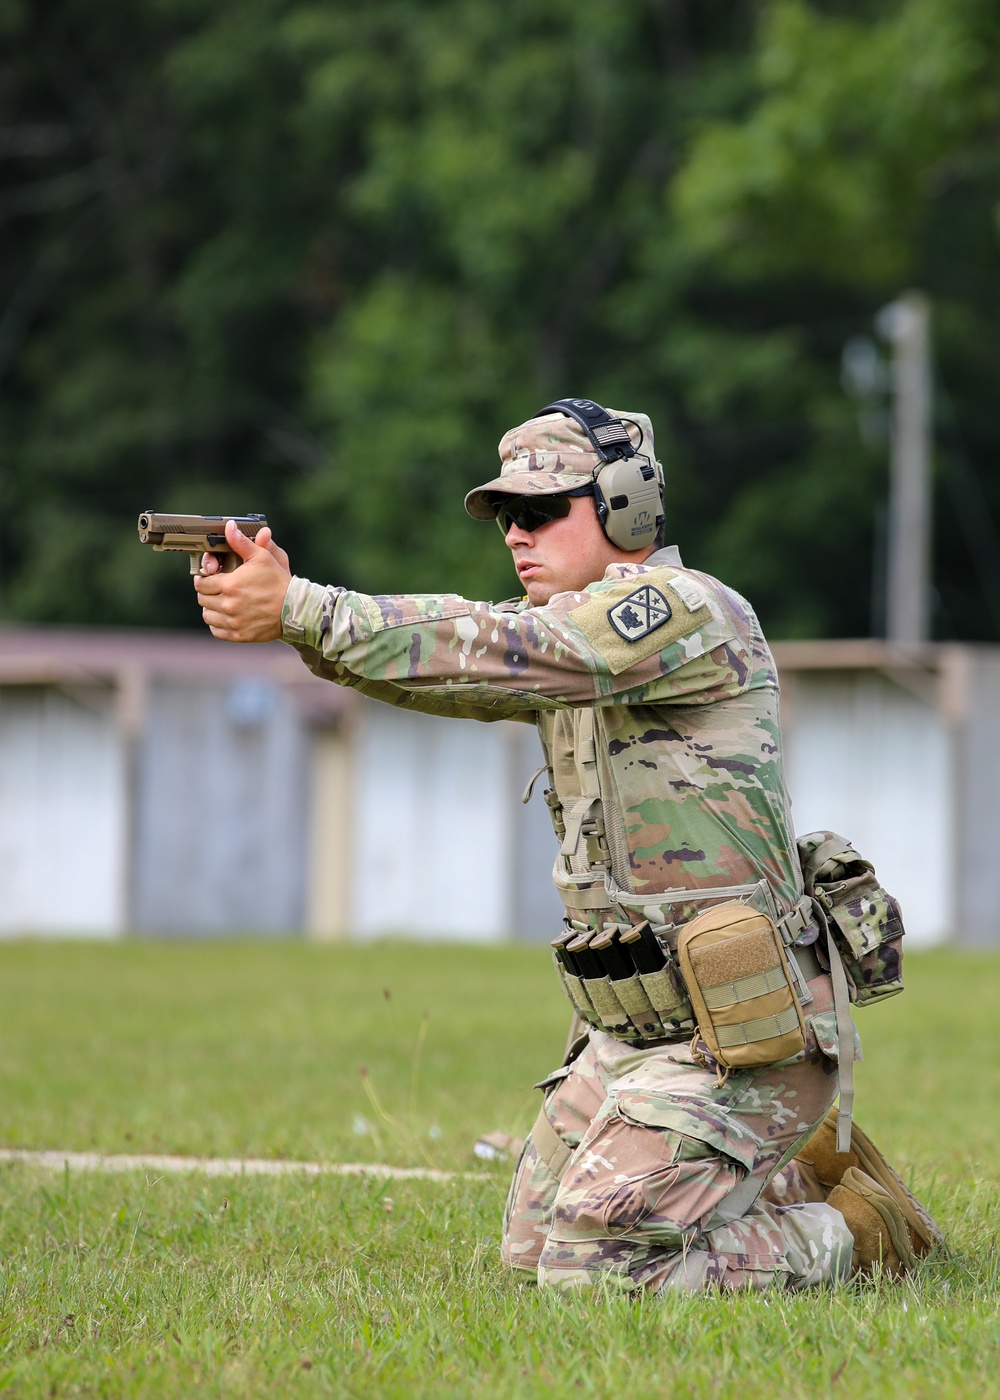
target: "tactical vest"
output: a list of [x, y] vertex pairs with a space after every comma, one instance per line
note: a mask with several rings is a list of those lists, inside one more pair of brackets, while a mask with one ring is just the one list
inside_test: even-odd
[[[545, 756], [546, 799], [559, 845], [553, 876], [565, 910], [564, 931], [553, 943], [556, 967], [576, 1013], [592, 1026], [636, 1046], [691, 1039], [720, 1068], [753, 1067], [793, 1056], [805, 1046], [803, 1011], [812, 999], [807, 982], [825, 972], [832, 976], [841, 1086], [841, 1141], [849, 1141], [853, 1087], [854, 1036], [849, 1001], [865, 1003], [902, 990], [899, 906], [879, 887], [871, 866], [845, 840], [828, 832], [812, 833], [796, 844], [787, 833], [787, 800], [774, 805], [781, 844], [769, 847], [765, 860], [727, 849], [732, 830], [718, 820], [715, 835], [731, 868], [745, 877], [735, 883], [696, 882], [686, 870], [683, 886], [654, 881], [654, 873], [674, 866], [673, 825], [657, 805], [660, 784], [693, 781], [690, 766], [685, 779], [684, 744], [705, 750], [689, 732], [703, 716], [717, 733], [729, 725], [723, 707], [741, 704], [739, 698], [704, 707], [624, 706], [542, 711], [537, 720]], [[767, 718], [770, 700], [758, 694], [751, 702]], [[740, 764], [716, 753], [707, 762]], [[683, 848], [696, 862], [710, 853]]]

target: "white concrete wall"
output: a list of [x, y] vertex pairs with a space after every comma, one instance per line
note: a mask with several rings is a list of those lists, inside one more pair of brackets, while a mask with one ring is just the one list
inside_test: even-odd
[[340, 729], [316, 728], [311, 735], [309, 766], [309, 834], [308, 887], [306, 903], [306, 934], [315, 941], [340, 941], [350, 935], [350, 895], [354, 856], [354, 767], [353, 734]]
[[950, 731], [936, 709], [877, 673], [865, 672], [798, 674], [789, 686], [785, 720], [787, 775], [796, 833], [825, 828], [845, 836], [873, 863], [884, 886], [901, 901], [909, 946], [938, 942], [951, 935], [953, 919], [954, 824], [953, 780]]
[[430, 717], [372, 703], [366, 704], [358, 723], [354, 768], [353, 862], [349, 919], [353, 936], [363, 939], [392, 934], [430, 938], [496, 941], [511, 932], [512, 914], [508, 884], [513, 858], [514, 780], [508, 725]]
[[[555, 846], [539, 790], [528, 812], [517, 801], [527, 772], [537, 766], [537, 742], [525, 726], [437, 719], [369, 703], [364, 706], [353, 753], [348, 918], [350, 935], [360, 939], [391, 935], [490, 941], [509, 936], [550, 937], [560, 920], [549, 876]], [[935, 943], [951, 935], [953, 922], [954, 836], [953, 773], [950, 732], [934, 707], [874, 672], [799, 673], [789, 685], [785, 719], [787, 769], [796, 832], [827, 828], [847, 836], [874, 863], [884, 884], [902, 903], [910, 946]]]
[[0, 936], [31, 934], [113, 936], [122, 933], [125, 914], [126, 812], [125, 756], [111, 706], [110, 692], [95, 690], [82, 702], [50, 686], [0, 688]]
[[980, 646], [966, 649], [964, 659], [967, 718], [959, 741], [955, 769], [958, 804], [955, 871], [957, 915], [953, 931], [957, 942], [972, 946], [997, 946], [1000, 942], [1000, 814], [997, 809], [997, 794], [1000, 789], [1000, 647]]
[[[275, 732], [244, 717], [231, 734], [215, 734], [203, 711], [220, 727], [226, 706], [218, 697], [174, 696], [166, 718], [153, 704], [150, 734], [139, 759], [147, 791], [131, 830], [127, 827], [126, 758], [107, 689], [70, 695], [52, 686], [0, 688], [0, 935], [41, 934], [111, 936], [124, 931], [129, 847], [141, 896], [153, 867], [165, 875], [177, 933], [202, 928], [211, 896], [220, 905], [209, 925], [279, 930], [307, 924], [314, 937], [348, 932], [362, 939], [388, 934], [490, 941], [510, 936], [548, 937], [560, 914], [547, 877], [555, 849], [539, 790], [527, 812], [517, 801], [526, 776], [538, 763], [536, 739], [526, 726], [437, 719], [364, 703], [355, 740], [329, 735], [323, 755], [314, 750], [314, 822], [319, 791], [326, 817], [306, 838], [307, 807], [296, 726], [289, 714]], [[933, 707], [874, 672], [800, 673], [787, 683], [786, 743], [796, 831], [825, 827], [842, 832], [873, 859], [884, 884], [902, 900], [910, 944], [930, 943], [955, 933], [955, 769], [950, 732]], [[215, 834], [199, 854], [205, 868], [197, 881], [186, 855], [192, 805], [204, 804], [204, 795], [150, 787], [150, 767], [181, 775], [198, 754], [227, 777]], [[262, 764], [285, 796], [265, 822], [254, 811]], [[218, 871], [243, 872], [223, 898]], [[150, 915], [139, 926], [170, 932]], [[234, 773], [248, 781], [234, 799]]]
[[143, 737], [136, 756], [136, 790], [133, 847], [133, 916], [136, 930], [154, 935], [295, 934], [303, 928], [307, 891], [307, 748], [303, 728], [289, 695], [267, 677], [244, 676], [226, 685], [161, 680], [151, 688]]

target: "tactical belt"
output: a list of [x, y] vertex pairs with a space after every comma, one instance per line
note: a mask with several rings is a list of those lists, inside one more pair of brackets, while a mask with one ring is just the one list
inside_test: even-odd
[[[580, 1018], [627, 1044], [646, 1049], [692, 1037], [699, 1017], [693, 1013], [687, 986], [675, 956], [678, 928], [690, 925], [652, 927], [646, 920], [628, 925], [608, 918], [600, 930], [593, 928], [602, 887], [595, 883], [586, 888], [562, 888], [571, 906], [590, 916], [589, 920], [567, 918], [565, 932], [552, 942], [556, 965], [568, 996]], [[808, 983], [826, 972], [814, 945], [823, 926], [808, 897], [802, 897], [792, 909], [775, 921], [798, 1004], [807, 1006], [813, 998]], [[755, 1001], [770, 1012], [766, 999], [773, 990], [767, 979], [782, 970], [778, 968], [722, 982], [710, 992], [710, 1002], [750, 1006]], [[840, 1076], [848, 1109], [852, 1094], [853, 1038], [848, 1005], [837, 969], [833, 973], [839, 1052], [845, 1056]], [[740, 1034], [752, 1041], [767, 1039], [765, 1019], [758, 1025], [752, 1016], [739, 1022]], [[812, 935], [813, 943], [799, 944], [794, 940]], [[776, 1036], [788, 1028], [770, 1027]], [[836, 969], [836, 957], [831, 955], [831, 967]]]
[[[840, 978], [832, 971], [835, 1006], [838, 1014], [838, 1039], [841, 1058], [840, 1073], [841, 1113], [848, 1118], [848, 1146], [837, 1150], [849, 1150], [850, 1116], [853, 1099], [853, 1029], [851, 1025], [845, 974], [840, 966]], [[557, 1181], [561, 1181], [575, 1149], [564, 1141], [549, 1121], [543, 1105], [531, 1130], [530, 1137], [540, 1160], [547, 1165]], [[786, 955], [794, 962], [804, 984], [826, 973], [818, 957], [815, 944], [800, 946], [787, 946]], [[809, 926], [809, 921], [802, 921], [804, 899], [783, 921], [782, 933], [791, 928], [799, 935]], [[577, 1032], [585, 1027], [578, 1014], [571, 1029], [566, 1058], [566, 1068], [583, 1046]], [[653, 1048], [677, 1037], [656, 1040], [647, 1038], [627, 1042], [638, 1047]], [[835, 946], [831, 953], [831, 968], [837, 967]], [[846, 1024], [842, 1022], [840, 1013], [846, 1007]], [[737, 991], [744, 992], [748, 989], [737, 987]], [[843, 985], [838, 992], [839, 979]], [[552, 1082], [546, 1079], [544, 1086]]]

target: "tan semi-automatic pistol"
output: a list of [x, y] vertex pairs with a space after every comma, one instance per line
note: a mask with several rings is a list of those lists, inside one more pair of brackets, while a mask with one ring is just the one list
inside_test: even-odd
[[140, 542], [151, 545], [156, 551], [183, 552], [189, 554], [190, 574], [198, 576], [201, 571], [201, 556], [208, 552], [218, 557], [222, 572], [231, 572], [244, 561], [230, 548], [225, 536], [225, 525], [228, 520], [233, 520], [243, 535], [252, 540], [268, 523], [263, 513], [243, 516], [226, 516], [175, 515], [145, 511], [137, 518]]

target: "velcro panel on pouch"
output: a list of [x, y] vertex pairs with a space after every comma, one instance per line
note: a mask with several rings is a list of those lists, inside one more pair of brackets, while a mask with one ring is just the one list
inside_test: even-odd
[[605, 1029], [612, 1033], [623, 1035], [635, 1034], [635, 1030], [622, 1004], [615, 993], [611, 980], [607, 977], [583, 978], [583, 986], [598, 1014]]
[[639, 974], [641, 982], [653, 1006], [659, 1014], [662, 1020], [668, 1020], [679, 1026], [689, 1021], [693, 1027], [693, 1012], [688, 998], [675, 982], [666, 967], [658, 971]]
[[805, 1049], [806, 1030], [778, 930], [770, 917], [736, 901], [714, 907], [684, 925], [678, 937], [677, 954], [698, 1023], [699, 1035], [720, 1065], [736, 1068], [759, 1066], [792, 1057]]
[[645, 991], [638, 975], [627, 978], [614, 980], [613, 987], [616, 995], [627, 1012], [633, 1024], [645, 1037], [658, 1038], [663, 1036], [664, 1028]]

